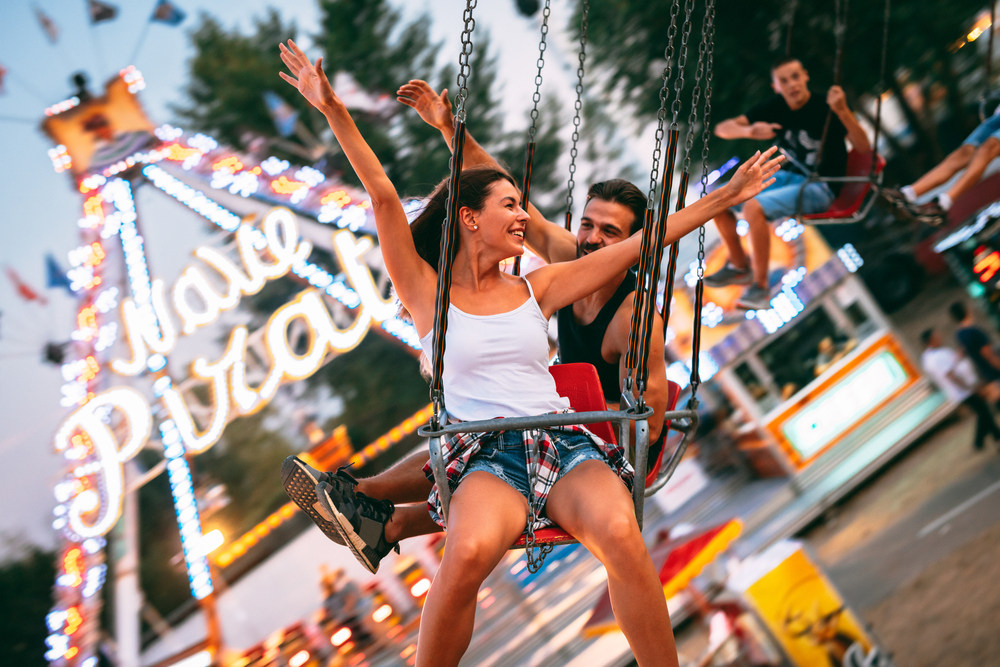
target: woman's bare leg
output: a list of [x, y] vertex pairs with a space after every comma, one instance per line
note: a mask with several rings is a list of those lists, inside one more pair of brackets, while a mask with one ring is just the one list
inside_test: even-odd
[[489, 473], [478, 471], [468, 475], [457, 488], [451, 500], [447, 542], [441, 565], [434, 579], [422, 613], [417, 646], [416, 667], [439, 667], [457, 666], [472, 637], [478, 590], [482, 583], [525, 529], [528, 507], [525, 498], [506, 483]]
[[963, 144], [949, 155], [941, 162], [913, 183], [912, 187], [916, 194], [920, 196], [946, 182], [962, 169], [966, 168], [973, 157], [977, 147], [970, 144]]
[[665, 599], [658, 575], [652, 563], [635, 519], [632, 499], [626, 487], [604, 462], [591, 460], [581, 463], [553, 486], [547, 501], [547, 516], [575, 537], [603, 563], [607, 570], [610, 596], [615, 615], [640, 667], [678, 666], [678, 659]]

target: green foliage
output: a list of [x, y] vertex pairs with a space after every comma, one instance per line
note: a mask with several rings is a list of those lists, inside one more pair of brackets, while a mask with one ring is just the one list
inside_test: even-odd
[[[139, 489], [139, 520], [141, 528], [139, 537], [140, 585], [146, 597], [147, 602], [157, 609], [162, 615], [166, 615], [190, 598], [188, 581], [183, 562], [171, 563], [171, 559], [182, 553], [179, 531], [167, 474], [161, 474]], [[160, 457], [149, 451], [143, 451], [138, 458], [145, 469], [154, 466]]]
[[28, 667], [44, 667], [48, 662], [44, 659], [46, 631], [45, 617], [52, 605], [52, 589], [55, 577], [54, 554], [33, 546], [22, 549], [16, 557], [0, 564], [0, 644], [2, 648], [4, 664]]
[[186, 125], [194, 129], [211, 133], [219, 141], [233, 146], [245, 147], [252, 136], [274, 136], [276, 131], [263, 99], [264, 91], [273, 90], [300, 113], [300, 118], [315, 130], [316, 114], [304, 99], [279, 78], [278, 73], [284, 66], [279, 57], [278, 42], [297, 37], [295, 27], [283, 24], [276, 10], [271, 9], [265, 18], [254, 20], [255, 34], [246, 37], [236, 29], [227, 30], [208, 14], [201, 14], [199, 27], [190, 34], [197, 55], [190, 61], [190, 79], [184, 91], [190, 102], [188, 106], [175, 106], [174, 110]]
[[336, 357], [309, 380], [314, 386], [320, 383], [326, 384], [344, 400], [344, 412], [324, 425], [328, 432], [342, 424], [347, 426], [351, 441], [357, 450], [372, 442], [428, 403], [428, 388], [419, 371], [419, 363], [415, 356], [397, 342], [373, 328], [357, 348], [346, 354]]
[[228, 505], [204, 519], [203, 531], [208, 532], [218, 527], [229, 539], [243, 534], [289, 500], [281, 485], [279, 471], [284, 458], [297, 452], [286, 439], [274, 430], [268, 428], [266, 423], [270, 412], [266, 409], [260, 412], [239, 418], [227, 425], [221, 442], [197, 458], [195, 464], [199, 485], [205, 488], [219, 482], [224, 484], [230, 500]]

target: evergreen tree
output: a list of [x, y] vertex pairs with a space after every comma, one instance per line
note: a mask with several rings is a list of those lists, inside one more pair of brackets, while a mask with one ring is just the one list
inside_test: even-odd
[[47, 635], [45, 617], [52, 605], [52, 589], [55, 577], [54, 553], [44, 551], [32, 545], [18, 550], [14, 556], [0, 565], [0, 646], [3, 650], [4, 664], [32, 667], [44, 667], [47, 663], [44, 654], [46, 649], [45, 640]]

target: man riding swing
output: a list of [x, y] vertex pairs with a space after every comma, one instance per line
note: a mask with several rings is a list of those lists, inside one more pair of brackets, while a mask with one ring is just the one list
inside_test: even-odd
[[[295, 457], [288, 457], [282, 467], [282, 479], [286, 492], [332, 541], [343, 544], [343, 538], [334, 523], [333, 508], [348, 519], [355, 535], [364, 544], [359, 561], [374, 573], [380, 562], [403, 539], [441, 531], [428, 513], [426, 501], [432, 485], [424, 471], [429, 459], [427, 451], [417, 451], [375, 477], [356, 480], [343, 469], [325, 473], [314, 469]], [[596, 366], [608, 407], [616, 410], [621, 394], [621, 382], [625, 375], [624, 358], [627, 351], [636, 279], [634, 272], [628, 270], [596, 292], [557, 312], [561, 362], [565, 363], [584, 362]], [[619, 178], [591, 185], [577, 235], [544, 218], [533, 205], [529, 205], [530, 223], [526, 226], [525, 243], [548, 264], [569, 261], [624, 240], [641, 230], [647, 199], [636, 186]], [[655, 415], [649, 420], [650, 462], [655, 461], [662, 445], [661, 433], [668, 396], [663, 350], [664, 345], [662, 319], [656, 314], [648, 362], [649, 376], [644, 396]], [[399, 88], [397, 100], [415, 109], [426, 122], [439, 130], [450, 147], [454, 131], [451, 106], [445, 89], [439, 96], [425, 81], [413, 80]], [[467, 134], [463, 168], [485, 165], [500, 166], [471, 136]], [[316, 486], [325, 483], [318, 501]]]

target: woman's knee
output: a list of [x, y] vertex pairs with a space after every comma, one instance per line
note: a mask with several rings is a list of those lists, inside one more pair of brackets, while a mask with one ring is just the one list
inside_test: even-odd
[[449, 565], [448, 569], [450, 576], [455, 577], [457, 581], [480, 582], [492, 571], [496, 557], [496, 546], [486, 544], [483, 540], [466, 538], [460, 541], [449, 542], [444, 560]]
[[963, 144], [947, 158], [957, 163], [959, 167], [963, 167], [969, 163], [977, 150], [977, 147], [971, 144]]
[[1000, 156], [1000, 140], [995, 137], [990, 137], [979, 147], [979, 152], [986, 157], [991, 160], [999, 156]]
[[597, 525], [592, 525], [588, 531], [595, 549], [600, 552], [602, 559], [609, 558], [615, 559], [623, 556], [627, 556], [638, 550], [645, 551], [645, 545], [634, 517], [628, 513], [622, 513], [603, 518]]

